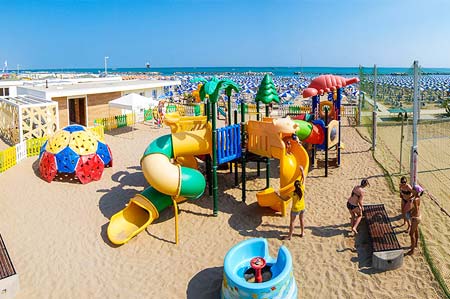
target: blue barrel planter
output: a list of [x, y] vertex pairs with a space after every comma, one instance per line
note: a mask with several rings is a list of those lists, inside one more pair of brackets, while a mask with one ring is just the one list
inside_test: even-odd
[[[255, 299], [272, 298], [295, 299], [298, 292], [296, 283], [293, 272], [292, 258], [289, 251], [285, 246], [281, 246], [276, 259], [270, 256], [269, 253], [267, 240], [263, 238], [255, 238], [240, 242], [229, 250], [224, 260], [224, 274], [221, 293], [221, 299]], [[251, 275], [250, 261], [256, 257], [262, 257], [266, 262], [265, 273], [263, 273], [263, 281], [259, 283], [247, 281]]]

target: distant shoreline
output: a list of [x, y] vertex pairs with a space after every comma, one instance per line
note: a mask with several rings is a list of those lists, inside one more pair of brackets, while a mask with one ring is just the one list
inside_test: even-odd
[[[179, 67], [147, 68], [143, 68], [108, 68], [108, 74], [132, 74], [155, 75], [186, 75], [190, 74], [201, 75], [217, 74], [232, 75], [259, 75], [268, 73], [274, 76], [291, 76], [306, 75], [304, 76], [323, 74], [348, 75], [359, 75], [359, 67]], [[65, 68], [63, 69], [27, 69], [20, 70], [20, 74], [29, 73], [78, 73], [99, 74], [104, 73], [104, 68]], [[381, 67], [377, 69], [379, 75], [405, 76], [412, 73], [412, 68], [386, 67]], [[450, 75], [450, 68], [422, 68], [422, 75]], [[371, 68], [363, 67], [365, 74], [369, 74]], [[9, 73], [17, 73], [16, 70], [9, 70]]]

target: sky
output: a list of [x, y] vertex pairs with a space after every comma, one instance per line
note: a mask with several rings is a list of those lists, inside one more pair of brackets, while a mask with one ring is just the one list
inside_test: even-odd
[[100, 68], [104, 66], [104, 57], [108, 56], [108, 67], [114, 68], [131, 67], [144, 67], [148, 61], [152, 67], [279, 66], [369, 66], [376, 64], [381, 67], [410, 67], [415, 59], [424, 67], [450, 67], [450, 1], [443, 0], [205, 0], [24, 0], [0, 0], [0, 68], [7, 59], [9, 69], [19, 69]]

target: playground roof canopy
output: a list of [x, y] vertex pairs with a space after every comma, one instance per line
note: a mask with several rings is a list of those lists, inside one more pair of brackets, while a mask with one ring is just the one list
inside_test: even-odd
[[0, 99], [13, 106], [19, 107], [19, 106], [23, 107], [26, 106], [46, 106], [52, 104], [56, 104], [56, 103], [50, 100], [44, 99], [46, 98], [41, 98], [30, 95], [18, 95], [16, 96], [12, 96], [0, 97]]

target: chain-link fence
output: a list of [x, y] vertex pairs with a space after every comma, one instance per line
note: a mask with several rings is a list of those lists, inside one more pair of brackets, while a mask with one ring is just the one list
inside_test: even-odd
[[[431, 75], [421, 74], [419, 82], [420, 87], [419, 100], [420, 111], [417, 129], [418, 163], [418, 183], [424, 187], [426, 191], [422, 201], [422, 211], [424, 218], [421, 225], [421, 236], [423, 252], [430, 266], [446, 295], [450, 296], [447, 286], [450, 286], [450, 265], [448, 245], [450, 241], [449, 227], [450, 219], [450, 116], [445, 107], [447, 102], [446, 93], [439, 90], [443, 88], [450, 89], [450, 75], [447, 79], [432, 77], [425, 77]], [[413, 140], [413, 73], [412, 69], [405, 74], [377, 75], [376, 101], [374, 101], [374, 68], [361, 68], [360, 72], [361, 104], [362, 108], [360, 133], [375, 145], [374, 157], [384, 168], [392, 179], [394, 188], [398, 191], [399, 178], [403, 176], [410, 177], [410, 163]], [[438, 80], [448, 85], [443, 87], [434, 82], [434, 88], [427, 88], [431, 82]], [[374, 105], [377, 106], [376, 122], [374, 122]], [[376, 139], [373, 143], [374, 130]]]

